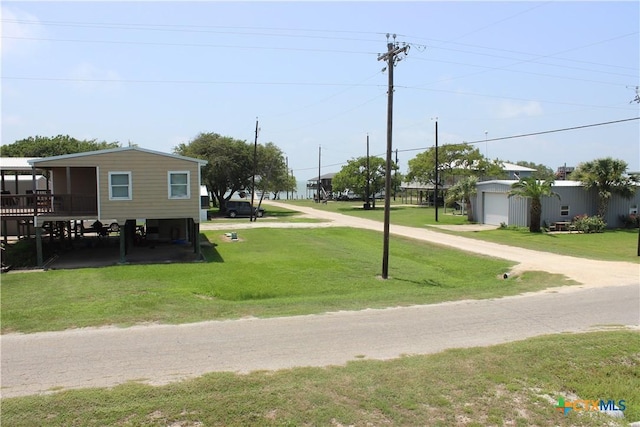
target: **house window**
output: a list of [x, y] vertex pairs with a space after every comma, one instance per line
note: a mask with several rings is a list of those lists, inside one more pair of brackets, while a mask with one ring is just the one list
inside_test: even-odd
[[561, 205], [560, 214], [562, 216], [569, 216], [570, 210], [569, 205], [563, 205], [562, 207]]
[[190, 199], [190, 171], [168, 171], [168, 193], [169, 199]]
[[109, 200], [132, 200], [132, 191], [131, 172], [109, 172]]

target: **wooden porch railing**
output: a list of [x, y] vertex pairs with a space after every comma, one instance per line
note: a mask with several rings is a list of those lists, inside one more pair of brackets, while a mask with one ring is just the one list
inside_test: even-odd
[[0, 214], [4, 217], [20, 217], [46, 215], [53, 216], [78, 216], [97, 215], [97, 200], [95, 196], [62, 194], [38, 193], [32, 194], [2, 194], [0, 197]]

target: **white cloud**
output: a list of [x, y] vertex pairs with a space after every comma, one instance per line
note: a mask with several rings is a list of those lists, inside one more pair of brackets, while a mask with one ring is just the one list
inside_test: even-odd
[[524, 116], [526, 117], [542, 115], [543, 111], [542, 107], [539, 102], [535, 101], [522, 102], [504, 101], [497, 106], [497, 116], [500, 118], [512, 118]]
[[10, 8], [3, 6], [0, 9], [0, 15], [3, 21], [1, 32], [3, 37], [0, 49], [2, 56], [10, 55], [25, 56], [33, 54], [44, 41], [35, 39], [41, 39], [45, 36], [45, 31], [38, 18], [30, 14], [14, 8]]

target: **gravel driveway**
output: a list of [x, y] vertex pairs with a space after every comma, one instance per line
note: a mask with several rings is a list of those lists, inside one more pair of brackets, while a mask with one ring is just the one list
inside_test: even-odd
[[[452, 302], [429, 305], [281, 318], [202, 322], [194, 324], [137, 326], [123, 329], [111, 327], [28, 334], [8, 334], [1, 337], [2, 397], [44, 393], [68, 388], [107, 387], [134, 380], [154, 384], [162, 384], [217, 371], [245, 372], [262, 369], [279, 369], [297, 366], [323, 366], [345, 363], [350, 360], [394, 358], [404, 354], [429, 354], [449, 348], [491, 345], [551, 333], [587, 331], [611, 326], [640, 328], [640, 266], [632, 263], [595, 261], [544, 253], [474, 240], [427, 230], [391, 225], [391, 233], [518, 262], [517, 270], [541, 270], [565, 275], [584, 284], [505, 298]], [[382, 231], [382, 223], [306, 208], [295, 208], [306, 213], [330, 221], [310, 224], [259, 220], [254, 223], [202, 224], [201, 229], [233, 230], [256, 227], [317, 227], [348, 226]]]

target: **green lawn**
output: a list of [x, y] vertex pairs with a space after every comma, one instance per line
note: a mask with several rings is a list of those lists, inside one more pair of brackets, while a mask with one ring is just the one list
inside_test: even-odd
[[389, 280], [380, 280], [382, 257], [382, 236], [376, 232], [346, 228], [302, 229], [255, 229], [239, 231], [239, 242], [229, 242], [220, 230], [207, 232], [206, 237], [217, 246], [204, 251], [210, 262], [166, 265], [135, 265], [3, 275], [1, 309], [2, 332], [30, 332], [112, 324], [125, 326], [144, 322], [183, 323], [214, 319], [239, 318], [245, 316], [281, 316], [429, 303], [472, 298], [491, 298], [569, 284], [564, 278], [540, 272], [532, 272], [504, 281], [501, 277], [513, 264], [503, 260], [487, 258], [408, 239], [393, 238], [390, 245]]
[[[53, 426], [303, 426], [462, 426], [510, 425], [515, 426], [623, 426], [640, 419], [640, 338], [637, 332], [622, 331], [547, 336], [490, 347], [448, 350], [434, 355], [404, 357], [389, 361], [356, 361], [343, 366], [323, 368], [300, 368], [243, 375], [231, 373], [211, 373], [195, 379], [159, 387], [130, 383], [110, 389], [90, 389], [66, 391], [53, 394], [2, 400], [2, 424], [15, 427], [40, 425]], [[597, 413], [572, 411], [565, 415], [555, 408], [561, 396], [568, 401], [576, 399], [625, 401], [625, 421]]]
[[572, 256], [611, 261], [622, 261], [640, 263], [640, 258], [637, 254], [638, 242], [638, 229], [619, 229], [607, 230], [602, 233], [593, 233], [589, 234], [577, 233], [530, 233], [526, 227], [517, 229], [502, 229], [465, 233], [455, 233], [464, 236], [509, 245]]
[[[530, 249], [586, 258], [614, 261], [622, 261], [640, 263], [640, 259], [637, 255], [638, 241], [638, 229], [619, 229], [607, 230], [603, 233], [584, 234], [580, 233], [530, 233], [527, 228], [510, 228], [476, 232], [457, 232], [438, 229], [433, 230], [447, 233]], [[435, 225], [454, 225], [469, 224], [465, 216], [454, 215], [449, 208], [446, 214], [443, 209], [439, 209], [439, 221], [435, 222], [435, 208], [401, 205], [397, 203], [391, 205], [390, 223], [395, 224], [422, 228]], [[318, 204], [308, 200], [288, 201], [294, 210], [296, 205], [331, 211], [380, 221], [384, 220], [383, 202], [378, 209], [365, 211], [357, 202], [330, 202], [326, 204]]]
[[[423, 227], [428, 224], [457, 225], [464, 224], [468, 224], [466, 215], [454, 214], [454, 211], [448, 208], [445, 213], [444, 208], [439, 208], [438, 222], [435, 221], [435, 208], [430, 208], [419, 206], [402, 204], [399, 198], [396, 202], [392, 202], [390, 208], [390, 215], [391, 223], [394, 224], [415, 227]], [[375, 220], [382, 222], [384, 219], [384, 200], [378, 200], [376, 204], [376, 209], [364, 210], [362, 206], [364, 202], [334, 201], [326, 203], [316, 203], [311, 200], [287, 200], [281, 202], [290, 204], [293, 210], [297, 206], [309, 207], [316, 209], [334, 212]]]
[[[581, 426], [628, 425], [624, 421], [573, 411], [565, 416], [555, 408], [559, 397], [598, 400], [626, 400], [625, 420], [640, 421], [640, 340], [637, 332], [612, 331], [583, 334], [561, 334], [490, 347], [452, 350], [433, 355], [404, 357], [389, 361], [362, 360], [339, 367], [293, 369], [249, 374], [215, 373], [161, 387], [152, 387], [133, 382], [110, 389], [81, 389], [39, 396], [2, 399], [2, 425], [20, 426], [49, 425], [153, 426], [414, 425], [434, 426], [535, 425]], [[344, 228], [307, 229], [255, 229], [239, 231], [239, 242], [228, 242], [219, 231], [204, 233], [216, 246], [205, 250], [206, 264], [133, 265], [104, 268], [3, 275], [0, 285], [2, 332], [32, 332], [111, 324], [124, 326], [146, 322], [179, 323], [250, 316], [280, 316], [439, 302], [469, 298], [490, 298], [569, 284], [564, 278], [535, 271], [504, 281], [500, 277], [513, 264], [393, 236], [390, 246], [390, 280], [380, 280], [382, 241], [380, 233]], [[638, 235], [633, 232], [611, 232], [593, 235], [535, 235], [519, 230], [500, 230], [462, 235], [510, 244], [547, 246], [550, 238], [563, 254], [630, 260], [625, 250]], [[417, 226], [433, 223], [433, 209], [393, 206], [392, 223]], [[345, 213], [382, 220], [382, 207], [372, 212], [332, 203], [322, 206]], [[273, 209], [274, 217], [284, 221], [295, 220], [293, 211]], [[441, 216], [441, 223], [466, 223], [464, 216]]]

